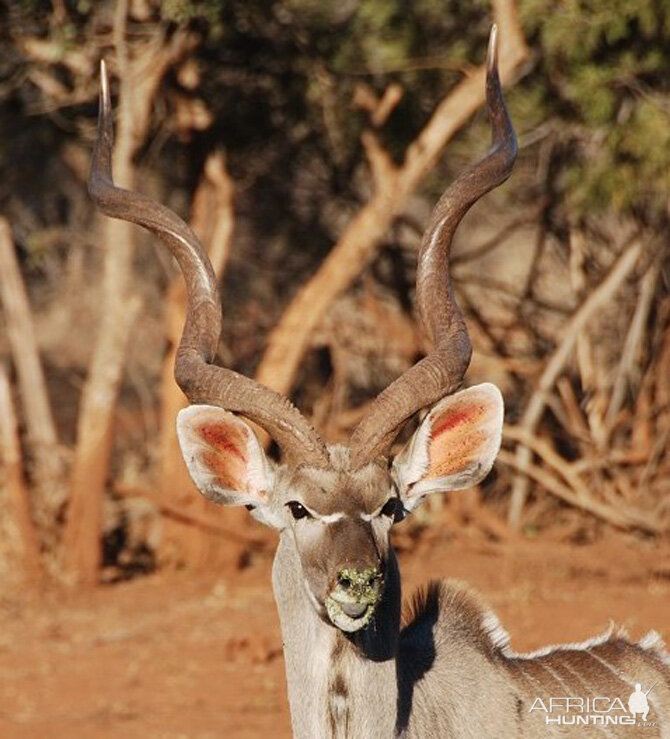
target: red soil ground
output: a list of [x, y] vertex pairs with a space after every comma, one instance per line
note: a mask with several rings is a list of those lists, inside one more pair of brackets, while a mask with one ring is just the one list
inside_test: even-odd
[[[197, 738], [290, 737], [280, 637], [270, 583], [270, 557], [260, 556], [243, 570], [225, 577], [172, 573], [155, 575], [86, 592], [51, 592], [38, 599], [18, 591], [0, 594], [0, 737], [22, 739], [124, 737]], [[501, 545], [474, 539], [465, 533], [453, 538], [424, 539], [413, 552], [400, 555], [406, 595], [428, 578], [453, 577], [465, 580], [482, 593], [510, 631], [515, 649], [529, 650], [551, 642], [580, 640], [604, 629], [610, 618], [627, 627], [636, 639], [652, 627], [670, 641], [670, 541], [652, 542], [617, 535], [583, 547], [542, 541]]]

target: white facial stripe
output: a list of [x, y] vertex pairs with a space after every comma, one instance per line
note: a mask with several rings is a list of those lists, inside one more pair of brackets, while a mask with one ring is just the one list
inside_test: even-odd
[[333, 523], [343, 518], [346, 515], [342, 512], [337, 512], [327, 515], [322, 515], [314, 514], [316, 518], [317, 518], [324, 523], [328, 524]]
[[[308, 507], [303, 503], [301, 504], [309, 513], [313, 518], [327, 524], [333, 523], [346, 517], [347, 514], [343, 512], [336, 512], [326, 515], [317, 513]], [[378, 517], [386, 504], [390, 498], [389, 498], [372, 513], [361, 512], [357, 515], [364, 521], [369, 522]], [[392, 488], [390, 497], [394, 497]]]
[[325, 515], [316, 512], [307, 506], [302, 502], [298, 501], [303, 508], [307, 510], [311, 517], [326, 524], [333, 523], [345, 517], [345, 512], [337, 512]]

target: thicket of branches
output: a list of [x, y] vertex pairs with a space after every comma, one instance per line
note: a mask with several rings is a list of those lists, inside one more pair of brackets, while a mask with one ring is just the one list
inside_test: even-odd
[[339, 5], [308, 0], [54, 2], [15, 2], [1, 10], [0, 87], [0, 395], [2, 563], [5, 575], [19, 559], [29, 577], [63, 576], [94, 583], [106, 565], [111, 575], [160, 563], [194, 566], [239, 560], [265, 544], [264, 535], [238, 511], [216, 511], [192, 490], [175, 443], [174, 416], [184, 402], [171, 377], [172, 354], [181, 329], [185, 295], [174, 266], [144, 232], [96, 215], [84, 188], [97, 113], [98, 65], [103, 56], [111, 67], [116, 118], [115, 179], [158, 198], [188, 219], [207, 245], [222, 282], [225, 327], [218, 360], [292, 396], [330, 439], [346, 438], [370, 398], [426, 350], [412, 310], [416, 249], [431, 206], [454, 175], [486, 150], [489, 134], [483, 104], [482, 62], [491, 21], [500, 24], [502, 78], [521, 145], [512, 180], [477, 206], [460, 229], [452, 260], [456, 294], [474, 338], [475, 356], [467, 381], [495, 380], [506, 395], [507, 421], [501, 458], [484, 486], [422, 513], [472, 524], [486, 536], [509, 538], [545, 529], [557, 537], [586, 540], [606, 525], [661, 536], [670, 525], [670, 319], [668, 230], [670, 177], [670, 7], [660, 0], [502, 0], [446, 4], [439, 0], [347, 0]]

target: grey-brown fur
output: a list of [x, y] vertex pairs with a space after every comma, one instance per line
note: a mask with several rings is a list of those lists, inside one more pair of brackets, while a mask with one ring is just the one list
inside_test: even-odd
[[[303, 739], [414, 737], [424, 739], [500, 737], [614, 736], [670, 737], [670, 670], [667, 657], [658, 645], [645, 649], [627, 640], [621, 631], [615, 629], [589, 647], [564, 646], [534, 657], [514, 654], [495, 616], [465, 587], [446, 581], [431, 584], [414, 599], [407, 625], [400, 630], [400, 583], [395, 556], [390, 549], [384, 597], [369, 627], [353, 635], [345, 635], [321, 620], [305, 593], [293, 536], [283, 532], [274, 565], [273, 580], [282, 629], [294, 736]], [[564, 696], [620, 698], [624, 706], [637, 681], [646, 688], [657, 683], [649, 697], [651, 709], [649, 719], [657, 726], [557, 727], [545, 724], [541, 711], [529, 712], [535, 699]]]
[[[493, 616], [470, 591], [457, 583], [443, 581], [431, 584], [415, 601], [410, 620], [401, 633], [398, 660], [399, 690], [399, 735], [411, 737], [481, 737], [620, 736], [670, 737], [670, 662], [659, 644], [646, 649], [628, 640], [623, 630], [612, 628], [603, 636], [583, 645], [559, 646], [537, 656], [516, 654], [512, 651], [506, 634]], [[538, 696], [547, 704], [550, 696], [621, 698], [624, 707], [637, 681], [647, 688], [656, 684], [649, 696], [650, 712], [648, 720], [658, 725], [641, 727], [626, 725], [558, 727], [546, 724], [542, 711], [529, 711]]]
[[[626, 701], [636, 681], [647, 687], [658, 681], [650, 697], [653, 720], [659, 723], [670, 705], [670, 673], [658, 648], [645, 650], [627, 641], [620, 631], [613, 630], [607, 640], [588, 649], [564, 648], [531, 658], [515, 654], [495, 616], [462, 586], [444, 582], [433, 584], [416, 596], [406, 626], [400, 630], [401, 590], [396, 558], [388, 543], [389, 526], [377, 537], [357, 518], [360, 511], [375, 510], [389, 493], [388, 471], [376, 465], [351, 472], [346, 447], [332, 448], [333, 469], [328, 473], [308, 469], [287, 478], [279, 500], [295, 496], [323, 514], [334, 512], [338, 501], [346, 506], [347, 516], [328, 526], [310, 523], [320, 534], [309, 532], [305, 544], [300, 520], [283, 528], [272, 576], [283, 634], [294, 735], [301, 738], [362, 737], [485, 737], [570, 736], [570, 729], [548, 727], [539, 711], [528, 713], [536, 697], [601, 695]], [[343, 560], [366, 567], [375, 553], [382, 557], [385, 574], [384, 595], [369, 626], [354, 634], [345, 634], [332, 627], [313, 601], [323, 597], [320, 588]], [[581, 736], [635, 736], [636, 727], [578, 727], [572, 733]], [[644, 727], [645, 736], [663, 736], [657, 727]]]

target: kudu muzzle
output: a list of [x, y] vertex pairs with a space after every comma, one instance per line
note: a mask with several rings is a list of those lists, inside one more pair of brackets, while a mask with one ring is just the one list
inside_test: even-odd
[[326, 599], [325, 604], [329, 619], [339, 629], [350, 632], [356, 631], [368, 625], [382, 596], [384, 583], [384, 570], [383, 563], [371, 530], [367, 527], [358, 523], [349, 522], [337, 528], [342, 529], [335, 540], [346, 544], [335, 570], [334, 580]]

